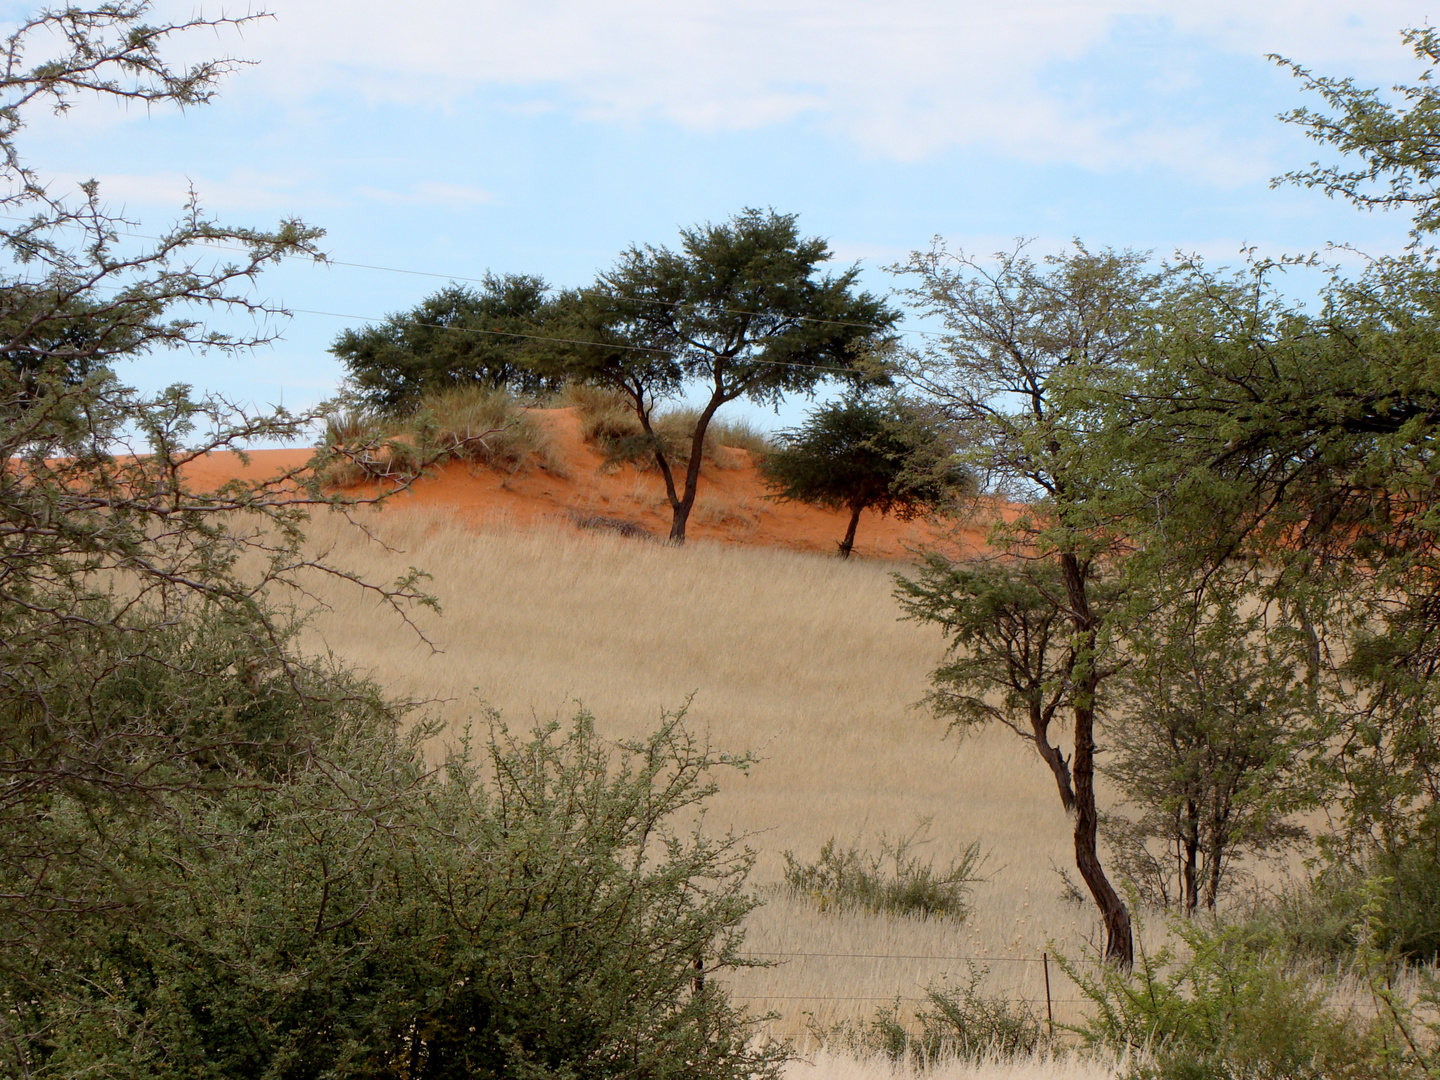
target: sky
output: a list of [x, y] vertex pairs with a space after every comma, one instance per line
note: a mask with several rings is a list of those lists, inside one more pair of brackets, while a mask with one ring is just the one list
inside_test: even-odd
[[[294, 312], [277, 343], [244, 358], [165, 353], [136, 360], [121, 374], [146, 390], [182, 381], [250, 406], [309, 407], [334, 393], [345, 373], [327, 349], [339, 331], [409, 308], [448, 281], [506, 272], [538, 273], [557, 286], [587, 284], [631, 244], [677, 245], [679, 227], [725, 219], [747, 206], [798, 214], [802, 232], [827, 238], [838, 267], [859, 262], [865, 287], [884, 294], [902, 283], [884, 269], [940, 236], [952, 247], [983, 255], [1027, 238], [1038, 255], [1080, 239], [1090, 246], [1200, 255], [1212, 263], [1236, 265], [1245, 246], [1267, 255], [1313, 251], [1337, 241], [1376, 255], [1404, 247], [1408, 222], [1401, 215], [1365, 214], [1298, 187], [1271, 188], [1271, 179], [1324, 153], [1276, 115], [1313, 102], [1269, 53], [1371, 86], [1414, 80], [1420, 69], [1399, 32], [1433, 18], [1431, 5], [1411, 0], [633, 0], [272, 0], [267, 17], [237, 31], [199, 32], [173, 43], [175, 61], [225, 55], [254, 61], [226, 79], [214, 103], [180, 112], [87, 104], [60, 118], [35, 114], [19, 145], [58, 193], [94, 177], [109, 205], [152, 233], [174, 219], [191, 187], [209, 213], [225, 223], [264, 227], [292, 217], [324, 229], [328, 267], [297, 260], [266, 273], [257, 291]], [[158, 0], [149, 21], [220, 11]], [[751, 417], [772, 428], [799, 420], [804, 401]], [[0, 17], [14, 21], [32, 8], [0, 0]]]

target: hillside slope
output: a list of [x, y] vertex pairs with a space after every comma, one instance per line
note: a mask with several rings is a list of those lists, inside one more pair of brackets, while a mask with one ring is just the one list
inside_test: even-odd
[[[389, 504], [392, 509], [421, 508], [449, 513], [459, 522], [471, 524], [557, 525], [569, 529], [607, 529], [662, 539], [669, 535], [670, 511], [660, 474], [627, 466], [608, 467], [602, 454], [581, 439], [579, 417], [573, 408], [530, 410], [551, 438], [553, 469], [532, 465], [512, 473], [451, 462], [418, 480]], [[845, 514], [770, 499], [748, 451], [722, 446], [716, 463], [706, 461], [687, 535], [692, 539], [834, 554], [847, 525]], [[855, 556], [901, 560], [920, 548], [940, 545], [957, 554], [977, 549], [983, 543], [984, 529], [977, 524], [902, 522], [867, 511], [860, 520]], [[231, 454], [216, 454], [188, 471], [193, 484], [217, 484], [236, 475], [259, 476], [302, 463], [309, 450], [254, 451], [246, 468]]]

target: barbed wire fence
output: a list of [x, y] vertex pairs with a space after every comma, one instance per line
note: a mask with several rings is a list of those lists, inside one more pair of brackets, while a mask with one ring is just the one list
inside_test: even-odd
[[[1047, 950], [1039, 956], [994, 956], [812, 951], [751, 951], [743, 959], [781, 963], [795, 959], [846, 959], [918, 962], [962, 962], [982, 965], [987, 969], [993, 963], [1037, 964], [1042, 966], [1045, 993], [1043, 998], [1018, 995], [1006, 995], [1006, 1000], [1032, 1007], [1044, 1004], [1046, 1021], [1052, 1038], [1055, 1030], [1054, 1009], [1055, 1004], [1084, 1004], [1091, 1000], [1086, 997], [1056, 997], [1052, 988], [1051, 970], [1052, 961]], [[747, 1003], [792, 1001], [825, 1002], [923, 1003], [931, 1000], [931, 996], [899, 993], [885, 994], [761, 994], [730, 995], [730, 1000]]]

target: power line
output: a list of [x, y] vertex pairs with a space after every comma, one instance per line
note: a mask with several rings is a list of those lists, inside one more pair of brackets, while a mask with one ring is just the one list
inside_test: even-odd
[[[671, 355], [669, 350], [651, 347], [599, 342], [524, 333], [427, 323], [419, 320], [391, 316], [385, 318], [409, 326], [483, 335], [512, 338], [558, 344], [567, 344]], [[864, 374], [857, 369], [750, 358], [737, 363], [797, 368], [810, 371], [821, 371], [849, 375]], [[290, 308], [290, 313], [372, 322], [380, 322], [385, 320], [360, 315], [295, 308]]]
[[[888, 1002], [898, 1000], [915, 1003], [930, 1001], [931, 997], [895, 994], [885, 995], [775, 995], [754, 994], [750, 995], [727, 995], [728, 1000], [752, 1002], [785, 1001], [881, 1001]], [[1087, 998], [1050, 998], [1052, 1004], [1082, 1004], [1092, 1000]], [[1036, 998], [1016, 997], [1005, 1000], [1022, 1002], [1032, 1005], [1039, 1005], [1046, 1001], [1044, 997]]]
[[[325, 259], [323, 263], [330, 265], [434, 278], [456, 282], [487, 284], [489, 279], [396, 268], [377, 265]], [[801, 316], [792, 316], [792, 321], [809, 323], [867, 329], [896, 333], [930, 336], [939, 336], [931, 332], [890, 327], [875, 324]], [[686, 301], [670, 301], [652, 298], [636, 297], [625, 297], [627, 302], [645, 303], [673, 307], [698, 306]], [[720, 314], [760, 316], [769, 313], [760, 311], [721, 307], [712, 309]]]
[[[420, 320], [391, 316], [382, 319], [374, 317], [309, 309], [276, 307], [259, 309], [254, 313], [262, 313], [268, 316], [299, 314], [371, 322], [391, 321], [410, 326], [463, 333], [521, 339], [556, 344], [567, 344], [669, 355], [671, 351], [660, 348], [539, 335], [424, 322]], [[742, 365], [751, 364], [781, 367], [854, 376], [863, 372], [856, 368], [845, 368], [826, 365], [749, 358], [735, 363]], [[101, 284], [90, 288], [120, 292], [121, 285]]]
[[[296, 254], [279, 256], [286, 260], [301, 260], [328, 266], [360, 269], [458, 282], [486, 284], [487, 278], [401, 268], [331, 259], [323, 256], [316, 258]], [[792, 321], [875, 330], [891, 333], [927, 337], [945, 337], [942, 333], [917, 329], [890, 327], [866, 323], [801, 316], [794, 316]], [[629, 301], [675, 307], [685, 307], [687, 302], [638, 297], [629, 297]], [[731, 308], [715, 308], [716, 313], [755, 316], [768, 314], [765, 312]], [[246, 248], [201, 238], [211, 247], [246, 253]], [[117, 230], [118, 234], [128, 237], [158, 241], [163, 238], [138, 232]], [[78, 221], [54, 222], [55, 227], [82, 227]], [[0, 215], [2, 220], [23, 221], [30, 220], [13, 215]], [[366, 320], [378, 322], [384, 319]]]

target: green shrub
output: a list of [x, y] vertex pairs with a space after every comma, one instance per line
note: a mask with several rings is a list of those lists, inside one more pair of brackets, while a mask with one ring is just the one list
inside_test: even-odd
[[[385, 725], [350, 724], [278, 782], [174, 803], [187, 829], [171, 829], [162, 816], [134, 823], [115, 858], [115, 874], [144, 873], [153, 883], [151, 920], [115, 931], [95, 919], [73, 948], [30, 959], [45, 981], [0, 981], [7, 1054], [20, 1055], [18, 1076], [381, 1078], [436, 1080], [485, 1077], [747, 1080], [775, 1075], [784, 1050], [753, 1041], [753, 1025], [707, 974], [742, 965], [740, 923], [756, 902], [743, 890], [752, 855], [734, 836], [704, 837], [684, 824], [714, 790], [714, 770], [747, 764], [709, 751], [673, 716], [644, 741], [608, 745], [583, 714], [566, 732], [553, 725], [518, 738], [499, 725], [478, 755], [463, 741], [438, 777], [419, 753], [424, 726], [400, 748]], [[79, 803], [61, 799], [51, 810], [61, 820], [86, 813]]]
[[883, 1053], [895, 1061], [907, 1061], [921, 1067], [956, 1058], [972, 1060], [996, 1058], [1032, 1057], [1052, 1044], [1041, 1022], [1027, 1003], [982, 994], [978, 989], [989, 970], [971, 963], [965, 983], [927, 987], [925, 1000], [906, 1018], [899, 1001], [878, 1011], [865, 1025], [847, 1023], [813, 1033], [823, 1042], [837, 1043], [852, 1053]]
[[482, 464], [488, 467], [514, 472], [537, 457], [548, 466], [549, 442], [541, 428], [520, 406], [508, 389], [478, 386], [466, 386], [423, 395], [411, 422], [424, 443], [453, 460]]
[[[659, 411], [652, 415], [652, 434], [647, 435], [633, 412], [609, 411], [592, 415], [582, 422], [582, 434], [605, 455], [606, 466], [627, 465], [642, 471], [658, 470], [654, 454], [658, 445], [674, 470], [684, 470], [688, 465], [693, 436], [695, 417], [689, 410]], [[702, 459], [717, 464], [717, 444], [713, 423], [702, 445]]]
[[984, 860], [977, 842], [972, 842], [947, 867], [937, 870], [932, 859], [922, 860], [914, 851], [927, 827], [923, 825], [909, 836], [893, 841], [882, 835], [878, 855], [863, 851], [857, 842], [842, 850], [833, 836], [824, 844], [815, 862], [802, 863], [789, 851], [785, 851], [785, 885], [792, 895], [812, 899], [824, 909], [844, 910], [857, 909], [871, 912], [962, 919], [969, 913], [968, 895]]
[[1244, 911], [1241, 926], [1254, 947], [1281, 949], [1298, 956], [1344, 963], [1353, 958], [1357, 945], [1355, 931], [1368, 905], [1372, 907], [1375, 946], [1410, 963], [1431, 963], [1440, 958], [1440, 857], [1430, 841], [1408, 843], [1389, 854], [1374, 852], [1359, 858], [1332, 861], [1315, 874], [1262, 897], [1256, 897]]
[[[730, 418], [715, 415], [708, 424], [704, 451], [706, 459], [724, 465], [724, 461], [718, 459], [716, 447], [743, 449], [757, 455], [768, 453], [772, 448], [769, 435], [744, 418]], [[678, 434], [688, 435], [693, 430], [700, 411], [687, 407], [681, 407], [662, 412], [660, 424], [674, 430]]]
[[[603, 451], [609, 464], [627, 464], [642, 470], [655, 469], [653, 458], [655, 441], [646, 436], [628, 396], [608, 388], [573, 383], [567, 385], [553, 400], [558, 407], [575, 407], [580, 417], [582, 439]], [[714, 417], [708, 426], [702, 452], [704, 460], [722, 467], [729, 463], [717, 449], [724, 447], [744, 449], [754, 454], [764, 454], [771, 448], [768, 436], [746, 420]], [[659, 409], [652, 416], [652, 427], [667, 456], [676, 468], [683, 468], [689, 459], [690, 443], [699, 412], [691, 407]]]
[[1064, 959], [1061, 966], [1094, 1006], [1091, 1019], [1075, 1029], [1088, 1046], [1135, 1055], [1130, 1075], [1138, 1080], [1335, 1080], [1408, 1076], [1383, 1023], [1332, 1007], [1328, 1000], [1334, 988], [1323, 981], [1291, 970], [1284, 955], [1255, 951], [1237, 928], [1209, 928], [1187, 921], [1173, 925], [1185, 948], [1140, 956], [1132, 970], [1101, 964], [1086, 974]]

